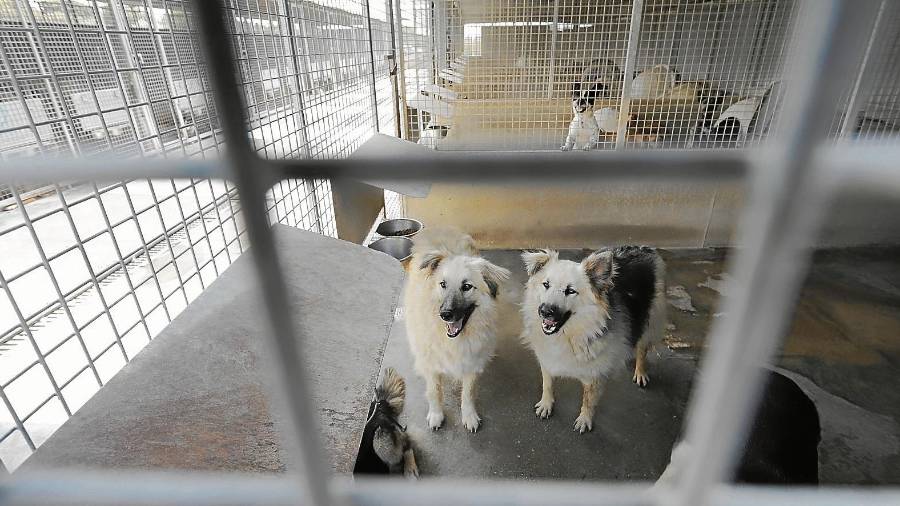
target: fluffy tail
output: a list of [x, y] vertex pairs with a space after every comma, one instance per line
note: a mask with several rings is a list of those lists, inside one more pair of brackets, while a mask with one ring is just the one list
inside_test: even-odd
[[426, 228], [414, 236], [412, 254], [418, 254], [436, 252], [445, 252], [451, 255], [460, 255], [475, 256], [479, 253], [476, 248], [472, 237], [453, 227], [436, 227], [432, 228]]
[[405, 381], [393, 367], [387, 367], [382, 378], [376, 387], [375, 392], [375, 403], [386, 402], [391, 409], [395, 417], [400, 415], [404, 409], [405, 389]]

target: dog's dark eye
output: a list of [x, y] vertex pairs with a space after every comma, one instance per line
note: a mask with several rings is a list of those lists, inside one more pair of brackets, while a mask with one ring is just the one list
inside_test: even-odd
[[549, 281], [545, 281], [542, 283], [545, 288], [545, 289], [549, 289], [550, 285]]
[[471, 290], [473, 287], [474, 286], [468, 283], [464, 283], [461, 287], [461, 290], [465, 292]]
[[444, 289], [446, 288], [446, 284], [445, 281], [442, 280], [439, 284], [442, 289]]
[[570, 287], [567, 287], [564, 292], [566, 296], [573, 295], [578, 293], [577, 291]]

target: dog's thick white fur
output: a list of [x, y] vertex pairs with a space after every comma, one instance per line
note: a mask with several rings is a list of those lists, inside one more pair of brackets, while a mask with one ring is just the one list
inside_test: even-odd
[[600, 129], [595, 117], [593, 109], [587, 109], [579, 112], [576, 105], [573, 109], [574, 116], [570, 123], [565, 143], [561, 146], [561, 150], [566, 151], [574, 149], [588, 150], [592, 149], [595, 143], [598, 142]]
[[416, 236], [405, 291], [406, 325], [408, 338], [415, 364], [415, 370], [426, 380], [426, 392], [429, 408], [426, 420], [429, 427], [436, 431], [443, 423], [443, 382], [448, 379], [462, 381], [461, 406], [461, 420], [466, 429], [475, 433], [481, 421], [474, 402], [477, 379], [495, 353], [497, 321], [497, 302], [503, 283], [509, 278], [509, 271], [480, 258], [471, 237], [455, 229], [425, 229]]
[[599, 140], [600, 129], [594, 114], [595, 101], [599, 98], [610, 98], [615, 96], [621, 85], [622, 74], [613, 61], [598, 59], [590, 62], [573, 84], [572, 97], [573, 118], [570, 123], [565, 141], [560, 149], [564, 151], [575, 149], [590, 150]]
[[583, 385], [582, 407], [573, 429], [582, 433], [592, 430], [593, 413], [604, 382], [614, 372], [622, 368], [628, 356], [634, 353], [636, 357], [633, 381], [643, 388], [649, 381], [646, 369], [646, 354], [651, 345], [662, 338], [665, 328], [665, 265], [657, 253], [647, 248], [624, 247], [595, 252], [579, 263], [560, 259], [557, 252], [545, 250], [523, 253], [523, 259], [529, 276], [522, 305], [523, 323], [523, 341], [535, 352], [541, 368], [543, 385], [541, 398], [535, 406], [535, 413], [542, 418], [550, 417], [555, 400], [552, 386], [554, 377], [577, 378]]

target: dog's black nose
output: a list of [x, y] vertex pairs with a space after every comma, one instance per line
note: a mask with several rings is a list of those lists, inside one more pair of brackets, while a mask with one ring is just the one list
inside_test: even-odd
[[453, 312], [449, 310], [441, 310], [439, 314], [442, 320], [449, 322], [449, 321], [453, 321]]
[[555, 312], [553, 307], [546, 304], [541, 304], [538, 309], [539, 315], [543, 318], [550, 318], [554, 316]]

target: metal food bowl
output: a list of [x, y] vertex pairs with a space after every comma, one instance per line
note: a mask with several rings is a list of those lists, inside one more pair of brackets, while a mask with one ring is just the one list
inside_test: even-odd
[[422, 223], [413, 219], [391, 219], [380, 223], [376, 229], [376, 233], [384, 237], [411, 237], [420, 231], [423, 227]]
[[369, 244], [369, 248], [385, 253], [402, 262], [407, 261], [411, 256], [413, 241], [406, 237], [384, 237]]

